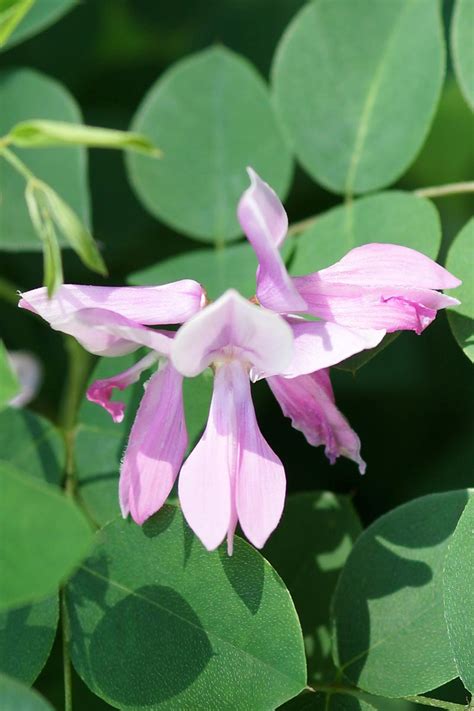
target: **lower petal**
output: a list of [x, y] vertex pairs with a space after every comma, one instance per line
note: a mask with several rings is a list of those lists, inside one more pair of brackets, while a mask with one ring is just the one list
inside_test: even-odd
[[324, 445], [326, 455], [332, 464], [341, 454], [357, 463], [361, 474], [365, 472], [366, 466], [360, 455], [360, 440], [345, 418], [336, 406], [328, 370], [320, 371], [290, 379], [274, 376], [267, 379], [268, 384], [280, 405], [284, 415], [291, 419], [293, 427], [303, 433], [309, 443], [314, 446]]
[[169, 363], [154, 374], [145, 387], [145, 391], [133, 425], [121, 469], [121, 478], [119, 490], [121, 507], [124, 514], [129, 511], [136, 522], [141, 524], [161, 507], [170, 493], [182, 462], [187, 445], [187, 435], [184, 417], [182, 389], [182, 378]]

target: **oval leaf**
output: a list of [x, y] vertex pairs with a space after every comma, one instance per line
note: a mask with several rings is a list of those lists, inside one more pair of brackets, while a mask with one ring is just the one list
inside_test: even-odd
[[452, 51], [454, 68], [457, 80], [464, 97], [469, 106], [474, 110], [474, 43], [473, 39], [474, 17], [474, 3], [470, 0], [456, 0], [455, 6], [452, 19], [451, 32], [451, 47]]
[[448, 549], [443, 576], [445, 613], [448, 631], [459, 675], [469, 692], [474, 693], [474, 668], [473, 661], [474, 639], [474, 619], [470, 611], [474, 610], [474, 497], [472, 497], [466, 506], [453, 535]]
[[468, 497], [468, 491], [456, 491], [425, 496], [398, 507], [373, 523], [358, 539], [340, 576], [334, 599], [334, 631], [335, 661], [350, 681], [370, 693], [398, 697], [419, 694], [442, 685], [457, 675], [444, 615], [443, 598], [443, 569], [448, 545]]
[[0, 706], [3, 711], [55, 711], [49, 702], [33, 689], [30, 689], [17, 681], [3, 674], [0, 674]]
[[313, 178], [331, 190], [348, 194], [366, 192], [389, 184], [403, 173], [416, 156], [426, 136], [439, 99], [444, 73], [444, 56], [443, 33], [438, 2], [431, 0], [407, 0], [343, 2], [319, 0], [302, 9], [283, 36], [276, 55], [273, 71], [276, 104], [300, 162]]
[[76, 0], [49, 0], [46, 2], [43, 0], [35, 0], [27, 13], [23, 15], [5, 44], [4, 47], [10, 47], [28, 38], [44, 29], [56, 21], [76, 4]]
[[449, 250], [446, 267], [450, 271], [462, 281], [462, 285], [456, 289], [456, 296], [462, 303], [454, 309], [448, 311], [448, 319], [456, 340], [468, 358], [474, 363], [474, 277], [473, 273], [474, 255], [474, 218], [472, 218], [456, 236]]
[[[0, 72], [0, 135], [7, 134], [14, 125], [23, 120], [34, 118], [42, 118], [77, 123], [81, 121], [79, 109], [66, 89], [48, 77], [28, 69], [8, 69]], [[36, 177], [52, 187], [77, 215], [84, 224], [89, 226], [90, 214], [86, 170], [86, 149], [79, 147], [62, 148], [26, 149], [13, 149]], [[25, 179], [0, 156], [0, 192], [2, 196], [0, 207], [0, 249], [13, 251], [28, 250], [40, 251], [42, 247], [30, 218], [24, 196], [25, 190]]]
[[275, 708], [305, 687], [305, 663], [301, 631], [291, 599], [281, 580], [261, 555], [240, 539], [236, 539], [233, 558], [223, 551], [207, 552], [186, 526], [178, 509], [167, 506], [141, 528], [125, 521], [115, 521], [99, 532], [94, 556], [87, 561], [68, 586], [68, 599], [73, 639], [72, 655], [74, 666], [91, 690], [110, 703], [123, 709], [229, 708], [246, 711], [250, 708]]
[[248, 62], [222, 47], [217, 47], [181, 61], [164, 75], [148, 92], [133, 121], [133, 130], [143, 133], [163, 149], [163, 159], [159, 161], [136, 155], [128, 155], [129, 174], [138, 195], [150, 212], [180, 231], [206, 241], [221, 241], [235, 237], [241, 233], [236, 217], [237, 202], [248, 183], [245, 167], [250, 164], [268, 181], [281, 196], [285, 194], [291, 178], [292, 161], [277, 124], [264, 82]]
[[18, 394], [20, 387], [18, 379], [13, 370], [9, 360], [7, 351], [2, 341], [0, 339], [0, 411]]

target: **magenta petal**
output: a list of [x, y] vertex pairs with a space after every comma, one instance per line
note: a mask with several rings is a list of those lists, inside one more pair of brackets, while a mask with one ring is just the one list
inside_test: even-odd
[[252, 168], [247, 168], [252, 185], [244, 193], [238, 205], [237, 215], [241, 226], [256, 253], [259, 263], [257, 275], [257, 297], [263, 306], [279, 313], [306, 311], [306, 305], [292, 283], [278, 249], [286, 236], [288, 225], [287, 215], [277, 195], [257, 174]]
[[123, 421], [125, 407], [124, 403], [110, 400], [114, 389], [123, 390], [130, 385], [138, 381], [142, 372], [153, 365], [158, 359], [158, 353], [151, 352], [128, 369], [111, 377], [94, 381], [87, 391], [86, 396], [88, 400], [100, 405], [111, 415], [114, 422], [119, 423]]
[[158, 286], [130, 287], [109, 287], [74, 285], [62, 285], [50, 300], [45, 287], [22, 293], [19, 306], [38, 314], [49, 323], [66, 317], [82, 309], [99, 308], [108, 310], [142, 324], [152, 325], [182, 323], [199, 311], [203, 304], [204, 292], [200, 284], [192, 280], [183, 280]]
[[182, 462], [187, 445], [187, 435], [184, 417], [182, 389], [182, 377], [168, 364], [152, 376], [147, 385], [131, 431], [121, 468], [119, 494], [122, 513], [126, 515], [129, 511], [136, 523], [141, 524], [161, 507], [170, 493]]
[[268, 379], [268, 383], [280, 406], [284, 415], [291, 419], [293, 427], [303, 433], [309, 443], [315, 446], [324, 445], [326, 455], [332, 464], [341, 454], [357, 463], [362, 475], [365, 471], [366, 466], [360, 455], [360, 440], [336, 406], [328, 370], [322, 370], [314, 373], [290, 379], [275, 376]]

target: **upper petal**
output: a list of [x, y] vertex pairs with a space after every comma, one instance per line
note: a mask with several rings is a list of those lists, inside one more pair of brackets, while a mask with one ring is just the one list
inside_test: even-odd
[[261, 304], [268, 308], [281, 313], [306, 310], [304, 301], [293, 285], [279, 252], [279, 247], [287, 234], [288, 220], [284, 208], [275, 192], [257, 174], [252, 168], [247, 168], [252, 185], [244, 193], [238, 205], [237, 214], [241, 226], [256, 253], [259, 263], [257, 275], [257, 295]]
[[176, 369], [185, 376], [192, 377], [203, 371], [211, 362], [232, 356], [256, 366], [257, 370], [269, 373], [277, 373], [286, 368], [292, 358], [293, 340], [291, 329], [282, 317], [265, 309], [256, 306], [247, 301], [234, 290], [228, 290], [225, 294], [182, 326], [175, 337], [171, 351], [171, 358]]
[[23, 293], [19, 306], [37, 313], [48, 322], [56, 321], [84, 308], [100, 308], [115, 312], [139, 323], [151, 325], [182, 323], [200, 310], [204, 296], [204, 291], [200, 284], [192, 280], [182, 280], [158, 286], [130, 287], [112, 287], [73, 285], [62, 285], [52, 298], [48, 298], [47, 289], [43, 287]]

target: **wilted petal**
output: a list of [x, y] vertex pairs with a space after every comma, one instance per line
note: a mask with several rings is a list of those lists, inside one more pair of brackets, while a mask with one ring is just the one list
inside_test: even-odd
[[237, 213], [240, 224], [256, 253], [259, 263], [257, 275], [257, 297], [262, 305], [274, 311], [282, 313], [306, 310], [306, 305], [293, 284], [279, 252], [279, 248], [287, 233], [288, 221], [284, 208], [275, 192], [257, 174], [252, 168], [247, 168], [252, 185], [244, 193], [239, 203]]
[[184, 417], [181, 377], [169, 363], [152, 376], [147, 385], [130, 434], [129, 440], [122, 464], [119, 493], [121, 509], [124, 516], [129, 512], [136, 523], [141, 524], [161, 507], [170, 493], [183, 459], [187, 445], [187, 435]]
[[181, 323], [197, 313], [203, 305], [204, 291], [200, 284], [192, 280], [183, 280], [157, 286], [129, 287], [109, 287], [74, 285], [61, 285], [52, 298], [48, 298], [47, 289], [43, 287], [23, 293], [18, 306], [39, 314], [42, 318], [51, 323], [64, 318], [82, 309], [99, 308], [114, 312], [141, 324], [150, 325]]
[[292, 358], [293, 340], [291, 329], [284, 319], [271, 311], [255, 306], [243, 298], [234, 290], [228, 290], [225, 294], [186, 323], [180, 328], [174, 340], [171, 352], [171, 359], [177, 370], [186, 376], [192, 377], [200, 373], [213, 361], [225, 360], [234, 357], [254, 365], [258, 371], [272, 374], [277, 373], [286, 368]]
[[280, 405], [284, 415], [291, 419], [293, 427], [302, 432], [310, 444], [315, 446], [324, 445], [326, 455], [332, 464], [341, 455], [347, 457], [358, 464], [360, 472], [364, 474], [366, 466], [360, 455], [360, 440], [345, 418], [335, 405], [334, 395], [327, 370], [322, 370], [314, 373], [290, 379], [275, 376], [268, 379], [268, 384]]
[[111, 377], [94, 381], [87, 391], [86, 394], [88, 400], [100, 405], [111, 415], [114, 422], [118, 423], [123, 422], [125, 406], [123, 402], [110, 400], [114, 389], [123, 390], [132, 384], [138, 381], [142, 372], [156, 363], [159, 357], [156, 352], [151, 352], [128, 369]]

